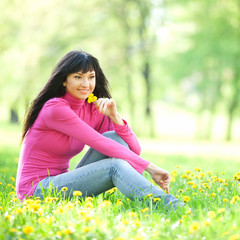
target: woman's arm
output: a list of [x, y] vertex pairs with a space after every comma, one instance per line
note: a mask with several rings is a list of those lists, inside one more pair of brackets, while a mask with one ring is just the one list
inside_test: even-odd
[[105, 137], [96, 131], [91, 127], [79, 118], [75, 112], [71, 109], [68, 102], [60, 98], [56, 98], [48, 101], [44, 106], [42, 110], [41, 117], [46, 125], [50, 130], [54, 130], [60, 132], [64, 134], [72, 137], [100, 152], [110, 157], [116, 158], [120, 158], [125, 160], [135, 169], [141, 174], [145, 169], [148, 166], [149, 162], [141, 158], [136, 154], [120, 144], [111, 139]]
[[[127, 143], [131, 151], [135, 152], [139, 156], [141, 152], [141, 148], [139, 143], [135, 135], [125, 120], [123, 120], [117, 110], [116, 104], [114, 100], [112, 99], [105, 98], [101, 98], [96, 101], [95, 100], [95, 105], [98, 110], [99, 113], [102, 114], [110, 119], [113, 124], [114, 129], [119, 136]], [[104, 124], [102, 127], [105, 128]]]

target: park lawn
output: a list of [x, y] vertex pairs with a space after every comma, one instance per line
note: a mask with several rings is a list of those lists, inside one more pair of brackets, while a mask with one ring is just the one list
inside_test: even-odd
[[[79, 192], [76, 192], [74, 198], [70, 200], [64, 199], [64, 190], [57, 197], [50, 194], [43, 200], [31, 198], [21, 202], [16, 198], [15, 189], [15, 180], [19, 147], [0, 146], [0, 239], [111, 239], [115, 240], [128, 239], [138, 240], [143, 239], [227, 239], [231, 240], [240, 239], [240, 220], [239, 216], [240, 194], [239, 190], [240, 176], [239, 162], [228, 159], [192, 158], [181, 156], [164, 156], [156, 154], [142, 153], [143, 158], [153, 162], [159, 166], [166, 169], [171, 173], [172, 180], [170, 192], [186, 203], [186, 207], [173, 211], [167, 211], [155, 207], [155, 203], [162, 205], [161, 200], [149, 195], [143, 202], [131, 201], [124, 196], [115, 188], [97, 197], [82, 199]], [[75, 166], [81, 157], [81, 155], [72, 160], [70, 170]], [[146, 177], [150, 179], [149, 175], [144, 173]]]

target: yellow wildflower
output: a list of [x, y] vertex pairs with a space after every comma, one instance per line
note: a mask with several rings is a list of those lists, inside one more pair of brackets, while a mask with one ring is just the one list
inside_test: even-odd
[[183, 202], [187, 202], [191, 199], [190, 198], [189, 196], [183, 196]]
[[129, 217], [133, 217], [133, 218], [137, 217], [137, 213], [135, 212], [129, 212], [128, 215]]
[[85, 233], [90, 231], [92, 229], [89, 227], [85, 227], [82, 229], [83, 230], [81, 231]]
[[86, 201], [88, 201], [92, 202], [93, 200], [93, 198], [92, 197], [88, 197], [87, 196]]
[[144, 213], [148, 211], [149, 209], [150, 208], [145, 208], [140, 211], [143, 213]]
[[204, 227], [205, 226], [210, 226], [211, 224], [210, 220], [209, 219], [203, 222]]
[[120, 199], [118, 199], [116, 203], [118, 205], [123, 205], [122, 200]]
[[217, 213], [220, 214], [226, 211], [226, 209], [225, 208], [221, 208], [217, 210]]
[[33, 232], [34, 230], [34, 228], [30, 226], [26, 226], [23, 228], [23, 232], [26, 234], [29, 234]]
[[104, 200], [102, 204], [102, 206], [103, 208], [111, 205], [112, 203], [112, 202], [108, 200]]
[[197, 168], [199, 167], [195, 168], [194, 167], [194, 171], [201, 172], [201, 168]]
[[211, 196], [211, 197], [215, 197], [216, 195], [216, 193], [212, 193]]
[[88, 101], [87, 99], [88, 103], [91, 103], [97, 100], [97, 97], [93, 95], [95, 94], [92, 93], [88, 95]]
[[239, 240], [240, 238], [240, 234], [235, 234], [231, 236], [230, 235], [229, 240]]
[[66, 187], [62, 187], [61, 190], [62, 191], [64, 192], [68, 190], [68, 188]]
[[211, 218], [215, 218], [216, 216], [215, 212], [213, 211], [209, 211], [208, 213], [207, 211], [207, 216]]
[[183, 193], [185, 191], [183, 189], [179, 189], [178, 191], [179, 193]]
[[159, 198], [154, 198], [153, 201], [156, 202], [160, 202], [162, 200]]
[[140, 227], [141, 225], [141, 223], [139, 219], [135, 219], [133, 222], [136, 227]]
[[151, 197], [154, 195], [151, 193], [146, 196]]
[[80, 191], [74, 191], [73, 194], [73, 196], [82, 196], [82, 192]]
[[193, 222], [190, 227], [189, 229], [189, 233], [192, 234], [199, 229], [201, 225], [199, 225], [201, 224], [197, 222]]
[[225, 203], [229, 202], [229, 200], [225, 198], [223, 200], [224, 204]]

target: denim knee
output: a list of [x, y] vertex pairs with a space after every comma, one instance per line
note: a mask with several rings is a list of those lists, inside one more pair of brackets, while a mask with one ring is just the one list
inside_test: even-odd
[[106, 131], [108, 132], [104, 132], [102, 135], [115, 141], [128, 148], [129, 150], [129, 147], [127, 143], [114, 131]]

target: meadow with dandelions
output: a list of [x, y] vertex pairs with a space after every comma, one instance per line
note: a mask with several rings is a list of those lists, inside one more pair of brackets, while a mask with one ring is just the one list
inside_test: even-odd
[[[65, 198], [64, 192], [68, 189], [62, 188], [60, 193], [54, 195], [50, 192], [42, 199], [32, 197], [21, 202], [17, 199], [15, 191], [15, 181], [18, 157], [18, 147], [1, 147], [0, 152], [0, 239], [103, 239], [120, 240], [175, 239], [202, 239], [235, 240], [240, 239], [240, 173], [239, 162], [228, 159], [190, 158], [182, 156], [160, 156], [156, 154], [144, 153], [143, 157], [168, 170], [171, 174], [170, 192], [186, 203], [185, 207], [174, 211], [166, 211], [162, 208], [156, 208], [156, 205], [161, 206], [161, 199], [148, 195], [142, 202], [130, 200], [121, 194], [119, 190], [114, 188], [96, 197], [83, 198], [81, 192], [75, 191], [71, 200]], [[78, 159], [72, 161], [72, 166], [77, 163]], [[144, 175], [151, 181], [149, 175]]]

